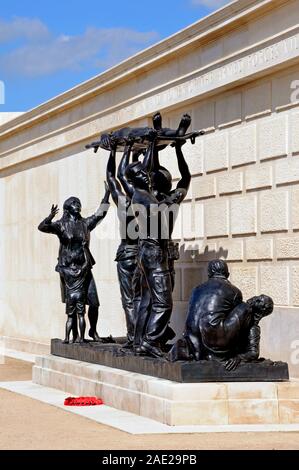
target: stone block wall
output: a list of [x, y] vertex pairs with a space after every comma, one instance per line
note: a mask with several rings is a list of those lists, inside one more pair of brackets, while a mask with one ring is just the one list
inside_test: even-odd
[[[234, 106], [223, 115], [218, 104], [218, 98], [197, 104], [190, 111], [194, 117], [200, 108], [213, 107], [214, 113], [206, 135], [199, 138], [194, 146], [187, 144], [182, 148], [192, 170], [193, 178], [187, 201], [182, 208], [183, 213], [190, 214], [192, 221], [185, 225], [182, 213], [180, 231], [176, 236], [181, 245], [182, 259], [177, 265], [178, 281], [176, 288], [176, 299], [182, 302], [178, 322], [183, 327], [180, 317], [186, 310], [186, 304], [193, 286], [205, 280], [208, 261], [216, 257], [224, 258], [230, 264], [231, 280], [242, 289], [245, 298], [264, 293], [272, 296], [276, 305], [295, 315], [299, 300], [299, 244], [298, 240], [299, 220], [299, 117], [298, 104], [291, 102], [291, 83], [295, 76], [299, 76], [299, 67], [292, 67], [287, 71], [249, 86], [240, 87], [231, 94], [231, 103], [237, 103], [233, 96], [240, 96], [241, 106], [237, 115]], [[162, 152], [162, 163], [167, 166], [171, 160], [173, 175], [177, 177], [174, 151], [169, 149]], [[299, 338], [299, 317], [295, 329], [294, 339]], [[225, 123], [225, 116], [238, 117], [234, 122]], [[277, 106], [277, 83], [279, 82], [280, 101]], [[286, 339], [286, 350], [293, 342]], [[288, 314], [279, 320], [288, 322]], [[172, 120], [179, 120], [179, 111]], [[250, 116], [247, 100], [250, 96]], [[196, 124], [201, 128], [200, 123], [195, 119]]]
[[[255, 295], [266, 289], [278, 305], [292, 306], [299, 305], [296, 297], [297, 271], [299, 264], [298, 222], [299, 214], [299, 148], [297, 142], [299, 115], [297, 106], [290, 103], [290, 92], [283, 109], [275, 106], [275, 99], [271, 100], [277, 79], [281, 84], [280, 92], [287, 97], [287, 93], [282, 86], [289, 87], [289, 75], [293, 76], [294, 68], [288, 74], [284, 72], [284, 83], [279, 76], [255, 85], [256, 95], [250, 95], [252, 100], [256, 100], [257, 112], [253, 115], [254, 105], [251, 101], [251, 115], [248, 119], [246, 112], [246, 98], [248, 94], [248, 86], [235, 91], [236, 96], [240, 95], [244, 106], [240, 108], [239, 122], [223, 127], [221, 120], [222, 115], [218, 113], [217, 98], [212, 101], [195, 105], [190, 111], [194, 116], [200, 107], [214, 106], [214, 118], [206, 135], [199, 138], [194, 146], [188, 143], [183, 148], [193, 175], [191, 187], [186, 202], [182, 208], [182, 219], [186, 212], [186, 225], [181, 219], [180, 232], [176, 234], [177, 240], [184, 241], [182, 249], [191, 250], [186, 252], [185, 260], [196, 270], [199, 265], [204, 270], [207, 260], [219, 255], [231, 263], [232, 279], [244, 286], [245, 297]], [[169, 167], [174, 177], [178, 177], [175, 155], [173, 149], [167, 149], [161, 153], [162, 164]], [[258, 90], [264, 90], [269, 87], [268, 101], [264, 100], [264, 111], [261, 110]], [[181, 285], [181, 292], [189, 292], [190, 288]], [[188, 284], [194, 277], [189, 275], [185, 277]], [[187, 301], [183, 294], [180, 298]], [[194, 219], [190, 221], [188, 214]], [[277, 291], [277, 283], [281, 286]], [[178, 121], [179, 111], [176, 115]]]

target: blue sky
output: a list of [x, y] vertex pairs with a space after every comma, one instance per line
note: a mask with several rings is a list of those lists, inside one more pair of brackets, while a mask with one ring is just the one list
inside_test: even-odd
[[[147, 3], [140, 0], [43, 0], [39, 2], [35, 0], [1, 0], [0, 9], [0, 111], [25, 111], [94, 76], [120, 61], [189, 25], [216, 9], [230, 2], [226, 0], [151, 0]], [[5, 86], [5, 103], [1, 105], [1, 81]]]

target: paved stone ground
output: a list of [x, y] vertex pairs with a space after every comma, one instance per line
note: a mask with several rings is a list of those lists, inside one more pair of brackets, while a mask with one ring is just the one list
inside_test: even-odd
[[32, 376], [32, 369], [33, 365], [29, 363], [9, 358], [5, 358], [5, 363], [3, 364], [0, 363], [0, 382], [7, 381], [22, 381], [31, 380]]
[[[59, 409], [22, 396], [0, 389], [0, 446], [0, 450], [35, 449], [70, 450], [74, 449], [95, 450], [130, 450], [156, 450], [163, 449], [167, 450], [238, 449], [299, 449], [299, 433], [242, 433], [208, 434], [142, 435], [133, 436], [129, 434], [69, 413]], [[6, 358], [5, 364], [0, 366], [0, 381], [31, 380], [31, 364]]]

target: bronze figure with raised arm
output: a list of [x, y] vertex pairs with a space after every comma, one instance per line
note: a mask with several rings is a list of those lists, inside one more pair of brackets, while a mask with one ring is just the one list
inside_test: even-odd
[[[91, 216], [84, 219], [81, 215], [81, 201], [76, 197], [70, 197], [64, 202], [63, 209], [63, 215], [61, 219], [55, 222], [52, 221], [58, 212], [58, 206], [52, 206], [50, 215], [40, 223], [38, 229], [43, 232], [57, 235], [60, 243], [58, 262], [55, 270], [60, 274], [61, 286], [62, 300], [66, 305], [67, 323], [66, 321], [65, 343], [70, 342], [70, 333], [73, 332], [73, 341], [84, 342], [84, 338], [86, 325], [85, 320], [85, 305], [89, 305], [88, 315], [90, 324], [89, 336], [96, 341], [102, 341], [97, 332], [97, 327], [99, 304], [98, 296], [95, 282], [92, 273], [92, 268], [95, 262], [89, 248], [90, 240], [90, 233], [105, 217], [109, 208], [109, 200], [110, 190], [105, 183], [105, 195], [98, 210]], [[77, 319], [79, 323], [79, 338], [78, 336]]]
[[[140, 294], [140, 284], [139, 280], [136, 276], [138, 245], [138, 236], [133, 237], [128, 234], [128, 227], [135, 218], [132, 210], [130, 197], [124, 193], [116, 176], [116, 144], [111, 138], [109, 143], [111, 150], [107, 166], [107, 172], [106, 176], [110, 191], [114, 202], [117, 207], [117, 211], [119, 222], [121, 242], [118, 249], [115, 261], [117, 262], [117, 268], [122, 304], [125, 313], [127, 332], [127, 342], [122, 348], [133, 348], [134, 335], [136, 316]], [[132, 145], [134, 141], [129, 141], [126, 147], [118, 169], [118, 177], [122, 182], [125, 187], [127, 193], [129, 192], [127, 186], [129, 184], [124, 177], [125, 169], [129, 164]]]
[[[151, 190], [150, 176], [153, 163], [156, 135], [154, 130], [150, 136], [152, 141], [148, 147], [143, 162], [136, 162], [129, 165], [126, 170], [126, 177], [130, 184], [129, 190], [139, 231], [139, 246], [138, 263], [145, 280], [146, 285], [142, 284], [141, 303], [144, 295], [150, 294], [151, 304], [143, 338], [140, 345], [135, 348], [136, 354], [144, 354], [159, 357], [163, 356], [160, 342], [163, 337], [168, 326], [172, 310], [172, 287], [168, 259], [168, 248], [169, 226], [167, 213], [169, 201], [163, 200], [159, 202]], [[139, 319], [138, 315], [137, 324]]]

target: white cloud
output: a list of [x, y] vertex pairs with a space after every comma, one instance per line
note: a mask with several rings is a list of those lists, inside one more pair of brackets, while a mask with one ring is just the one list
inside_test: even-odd
[[89, 28], [83, 34], [70, 36], [65, 34], [58, 36], [52, 35], [44, 24], [38, 20], [18, 19], [17, 26], [15, 20], [10, 24], [14, 26], [10, 32], [8, 27], [1, 32], [0, 40], [8, 42], [16, 38], [23, 38], [23, 43], [0, 56], [0, 69], [7, 75], [15, 75], [29, 77], [33, 77], [49, 75], [59, 71], [70, 70], [78, 70], [87, 67], [95, 66], [101, 69], [112, 65], [146, 47], [159, 39], [157, 32], [140, 32], [124, 28], [113, 28], [109, 29]]
[[232, 1], [233, 0], [192, 0], [192, 4], [198, 6], [202, 6], [206, 7], [210, 9], [217, 9]]
[[25, 39], [31, 41], [36, 41], [43, 40], [49, 38], [50, 33], [46, 25], [38, 19], [27, 18], [21, 17], [16, 17], [9, 21], [5, 21], [0, 18], [0, 44], [9, 42], [18, 39]]

